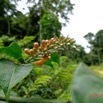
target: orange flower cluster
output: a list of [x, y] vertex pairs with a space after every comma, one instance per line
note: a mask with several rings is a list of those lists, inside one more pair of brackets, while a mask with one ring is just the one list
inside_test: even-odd
[[37, 57], [42, 58], [40, 60], [35, 62], [34, 64], [38, 65], [42, 65], [45, 61], [50, 59], [50, 55], [51, 53], [56, 52], [63, 50], [63, 48], [66, 48], [66, 46], [69, 46], [75, 42], [74, 40], [70, 38], [60, 37], [59, 38], [55, 37], [57, 38], [52, 38], [49, 40], [42, 40], [42, 41], [40, 45], [36, 42], [35, 41], [34, 45], [32, 49], [27, 49], [27, 48], [24, 50], [26, 54], [27, 54], [33, 57]]

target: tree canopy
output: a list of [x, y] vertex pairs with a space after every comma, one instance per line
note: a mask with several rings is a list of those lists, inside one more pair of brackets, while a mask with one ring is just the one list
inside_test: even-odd
[[[20, 39], [21, 37], [22, 39], [25, 35], [29, 35], [36, 36], [35, 40], [39, 40], [40, 36], [40, 29], [42, 33], [41, 35], [43, 35], [44, 39], [49, 38], [55, 36], [60, 36], [61, 32], [60, 33], [62, 23], [59, 21], [59, 17], [63, 17], [61, 18], [67, 21], [69, 20], [69, 16], [68, 15], [73, 9], [73, 4], [71, 4], [70, 0], [27, 0], [28, 5], [29, 4], [31, 4], [33, 5], [27, 8], [29, 8], [29, 12], [27, 14], [23, 14], [21, 11], [17, 10], [17, 7], [18, 1], [22, 1], [20, 0], [1, 0], [0, 3], [0, 11], [1, 9], [0, 16], [0, 36], [4, 35], [15, 36]], [[47, 19], [50, 18], [50, 20]], [[47, 24], [44, 24], [45, 23]], [[48, 37], [49, 36], [51, 37]]]
[[[91, 50], [89, 54], [88, 53], [88, 58], [91, 58], [91, 63], [95, 64], [99, 64], [97, 63], [101, 64], [99, 63], [103, 62], [103, 54], [102, 56], [103, 52], [103, 30], [99, 30], [96, 34], [90, 33], [88, 33], [88, 34], [84, 36], [88, 41], [89, 45], [90, 43], [90, 48]], [[93, 62], [94, 62], [95, 63], [93, 63]]]

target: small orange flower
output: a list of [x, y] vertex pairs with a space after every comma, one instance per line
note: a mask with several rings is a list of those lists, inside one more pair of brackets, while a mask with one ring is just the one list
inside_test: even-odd
[[25, 47], [24, 52], [29, 55], [30, 55], [30, 51], [26, 48]]
[[36, 64], [34, 65], [41, 66], [45, 61], [49, 60], [49, 57], [44, 57], [39, 60], [33, 63]]
[[29, 51], [31, 56], [33, 57], [35, 52], [34, 51], [33, 49], [29, 49], [31, 50]]
[[34, 65], [40, 66], [44, 63], [40, 60], [33, 63], [36, 64]]
[[45, 46], [46, 43], [44, 39], [43, 41], [42, 39], [41, 46]]
[[39, 44], [36, 42], [34, 44], [34, 48], [37, 49], [38, 49]]

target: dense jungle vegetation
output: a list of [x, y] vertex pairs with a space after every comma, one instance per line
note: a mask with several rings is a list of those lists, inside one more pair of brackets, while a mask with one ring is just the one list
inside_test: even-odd
[[[70, 0], [27, 0], [25, 5], [28, 5], [28, 10], [25, 14], [21, 11], [17, 9], [18, 3], [22, 0], [0, 0], [0, 97], [1, 103], [39, 103], [68, 103], [72, 101], [70, 91], [73, 76], [78, 64], [81, 62], [83, 62], [89, 66], [93, 70], [97, 73], [103, 73], [99, 70], [101, 70], [103, 63], [103, 30], [99, 30], [96, 34], [94, 34], [88, 31], [88, 33], [83, 37], [88, 41], [89, 45], [88, 48], [90, 48], [90, 52], [88, 54], [85, 50], [85, 48], [80, 45], [76, 44], [75, 39], [68, 37], [64, 37], [62, 33], [61, 34], [62, 27], [69, 23], [69, 15], [72, 15], [73, 9], [75, 5], [70, 2]], [[62, 18], [64, 22], [60, 22], [60, 18]], [[30, 64], [34, 62], [34, 65]]]

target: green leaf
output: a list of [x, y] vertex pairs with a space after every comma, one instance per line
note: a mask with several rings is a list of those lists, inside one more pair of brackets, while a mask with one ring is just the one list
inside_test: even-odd
[[55, 62], [59, 64], [60, 66], [60, 58], [59, 54], [55, 53], [52, 53], [51, 56], [50, 60], [45, 61], [44, 64], [51, 67], [52, 68], [54, 68], [52, 62]]
[[5, 54], [16, 59], [20, 61], [23, 61], [22, 55], [22, 51], [21, 47], [17, 44], [16, 43], [12, 43], [10, 46], [6, 47], [0, 48], [0, 55]]
[[39, 76], [35, 81], [29, 89], [31, 93], [31, 91], [36, 91], [37, 90], [41, 87], [43, 86], [41, 85], [47, 85], [48, 83], [52, 78], [51, 77], [46, 75], [41, 75], [43, 76]]
[[59, 64], [60, 64], [60, 57], [58, 53], [52, 53], [51, 56], [51, 61], [55, 62]]
[[100, 77], [95, 74], [97, 73], [95, 73], [86, 66], [85, 64], [81, 63], [75, 73], [72, 86], [71, 90], [72, 100], [73, 103], [103, 103], [103, 78]]
[[36, 36], [25, 36], [24, 38], [18, 41], [18, 44], [21, 46], [23, 46], [27, 44], [36, 38], [34, 37]]
[[32, 64], [19, 65], [15, 64], [12, 62], [5, 60], [0, 60], [0, 86], [1, 86], [3, 90], [7, 100], [9, 99], [10, 91], [14, 86], [28, 75], [32, 69]]
[[48, 60], [44, 62], [44, 64], [51, 67], [52, 68], [54, 68], [52, 63], [51, 60]]

